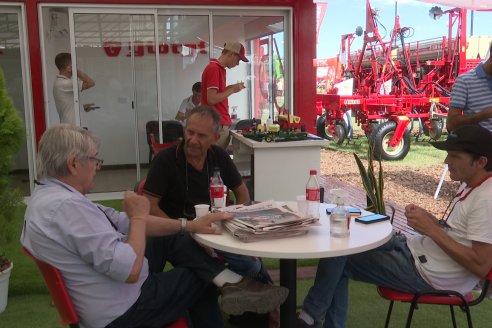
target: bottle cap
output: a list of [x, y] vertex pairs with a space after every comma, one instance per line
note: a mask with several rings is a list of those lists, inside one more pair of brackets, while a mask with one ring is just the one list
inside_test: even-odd
[[310, 170], [309, 174], [312, 175], [316, 175], [317, 173], [317, 171], [315, 170]]

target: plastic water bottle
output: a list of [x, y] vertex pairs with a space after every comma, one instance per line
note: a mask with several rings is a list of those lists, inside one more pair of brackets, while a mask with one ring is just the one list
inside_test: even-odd
[[345, 237], [349, 236], [350, 218], [350, 214], [348, 210], [344, 205], [346, 194], [343, 189], [333, 189], [330, 191], [333, 200], [336, 206], [332, 211], [330, 217], [330, 232], [331, 236], [336, 237]]
[[307, 182], [306, 187], [307, 217], [319, 218], [320, 194], [320, 189], [317, 177], [317, 170], [310, 170], [310, 176]]
[[224, 207], [225, 205], [225, 186], [221, 178], [220, 173], [220, 169], [215, 166], [213, 175], [210, 179], [210, 197], [212, 210]]

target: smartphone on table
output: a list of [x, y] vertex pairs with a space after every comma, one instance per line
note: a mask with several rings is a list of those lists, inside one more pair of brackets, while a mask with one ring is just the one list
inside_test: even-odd
[[380, 214], [372, 214], [368, 215], [362, 216], [355, 218], [355, 221], [361, 223], [365, 224], [369, 224], [383, 221], [387, 220], [390, 218], [386, 215]]

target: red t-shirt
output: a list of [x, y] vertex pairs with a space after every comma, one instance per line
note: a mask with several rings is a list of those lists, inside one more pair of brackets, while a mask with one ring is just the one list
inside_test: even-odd
[[[201, 100], [201, 104], [208, 105], [207, 98], [207, 90], [211, 88], [217, 89], [218, 93], [224, 92], [226, 89], [226, 69], [216, 59], [212, 59], [203, 71], [201, 80], [202, 86]], [[231, 119], [229, 114], [228, 105], [228, 100], [227, 98], [222, 101], [212, 106], [217, 110], [221, 118], [221, 124], [225, 126], [231, 126]]]

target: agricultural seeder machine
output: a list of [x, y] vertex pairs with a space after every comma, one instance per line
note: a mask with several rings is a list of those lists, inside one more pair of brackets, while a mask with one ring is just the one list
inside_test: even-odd
[[[360, 125], [366, 135], [373, 144], [376, 157], [386, 160], [396, 160], [403, 159], [409, 151], [411, 134], [415, 133], [419, 136], [424, 133], [434, 140], [441, 136], [449, 105], [452, 85], [458, 75], [476, 66], [481, 60], [466, 60], [466, 9], [456, 8], [445, 11], [436, 6], [431, 10], [436, 16], [449, 15], [449, 28], [448, 37], [408, 43], [405, 40], [413, 34], [413, 28], [400, 27], [399, 16], [395, 17], [394, 27], [389, 41], [383, 41], [378, 28], [377, 13], [371, 9], [369, 0], [366, 1], [366, 30], [358, 27], [355, 34], [342, 35], [341, 52], [338, 58], [343, 73], [337, 82], [327, 93], [317, 95], [317, 109], [318, 113], [317, 128], [319, 136], [331, 138], [339, 144], [349, 137], [351, 120], [351, 116], [355, 117], [356, 124]], [[362, 50], [350, 54], [350, 47], [356, 35], [364, 36]], [[340, 92], [340, 86], [350, 84], [350, 92]]]

